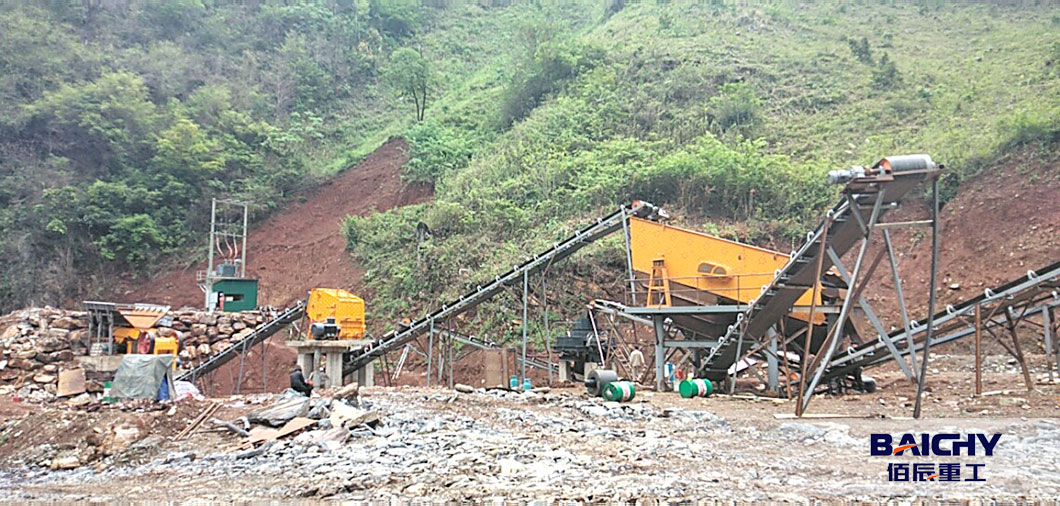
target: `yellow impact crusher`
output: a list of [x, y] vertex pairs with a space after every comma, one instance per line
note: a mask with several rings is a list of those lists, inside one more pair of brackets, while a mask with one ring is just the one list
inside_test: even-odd
[[312, 340], [344, 340], [363, 339], [366, 331], [365, 310], [365, 303], [363, 299], [341, 289], [323, 288], [317, 288], [312, 290], [308, 299], [305, 313], [310, 323], [306, 338]]

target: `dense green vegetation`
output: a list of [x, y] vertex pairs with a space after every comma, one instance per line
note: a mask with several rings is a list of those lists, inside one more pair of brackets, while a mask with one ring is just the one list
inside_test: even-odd
[[[57, 304], [87, 293], [105, 291], [117, 273], [146, 271], [169, 254], [202, 242], [211, 196], [247, 199], [259, 216], [281, 205], [290, 193], [347, 164], [347, 146], [361, 146], [378, 110], [391, 110], [390, 95], [377, 83], [391, 51], [406, 44], [427, 25], [428, 9], [409, 9], [410, 2], [346, 1], [322, 2], [236, 2], [187, 0], [129, 1], [110, 2], [8, 2], [0, 11], [0, 210], [0, 310], [31, 302]], [[385, 123], [398, 115], [387, 113], [377, 120]]]
[[[432, 178], [438, 183], [435, 202], [370, 217], [347, 219], [346, 230], [352, 250], [368, 265], [375, 309], [389, 315], [448, 299], [622, 203], [638, 197], [666, 205], [690, 223], [746, 241], [796, 242], [835, 195], [822, 176], [831, 168], [870, 163], [888, 154], [925, 151], [950, 167], [945, 180], [946, 195], [1002, 153], [1025, 142], [1055, 143], [1060, 122], [1060, 82], [1057, 78], [1055, 31], [1060, 25], [1057, 9], [943, 5], [929, 2], [866, 2], [843, 5], [776, 3], [734, 7], [725, 2], [630, 2], [617, 12], [599, 12], [559, 34], [539, 20], [558, 18], [542, 8], [543, 17], [525, 12], [505, 29], [519, 41], [464, 79], [453, 79], [422, 121], [406, 130], [414, 150], [408, 173], [417, 179]], [[586, 273], [603, 264], [612, 270], [592, 278], [596, 284], [620, 288], [621, 264], [618, 240], [611, 240], [575, 259], [566, 272]], [[477, 315], [486, 329], [518, 318], [515, 304], [500, 304]], [[419, 244], [409, 239], [420, 220], [434, 231], [432, 238]], [[424, 47], [446, 46], [447, 33], [438, 31], [420, 37]], [[570, 308], [585, 295], [570, 289]]]
[[[443, 301], [623, 202], [639, 197], [666, 205], [688, 221], [743, 240], [796, 240], [833, 195], [822, 179], [826, 170], [902, 152], [927, 152], [950, 166], [946, 194], [1002, 153], [1026, 142], [1055, 143], [1060, 123], [1059, 10], [1051, 6], [951, 5], [930, 1], [817, 3], [575, 0], [566, 2], [341, 0], [312, 2], [128, 1], [113, 4], [50, 2], [0, 8], [0, 241], [0, 306], [59, 301], [63, 294], [97, 290], [117, 273], [143, 269], [167, 253], [184, 249], [199, 237], [209, 196], [248, 198], [262, 215], [300, 187], [351, 165], [391, 135], [403, 135], [413, 150], [404, 177], [436, 186], [435, 201], [345, 222], [351, 250], [367, 268], [373, 317], [382, 320]], [[621, 262], [617, 241], [604, 241], [564, 269], [585, 274]], [[501, 307], [480, 313], [484, 324], [499, 324], [514, 317]], [[422, 222], [432, 230], [431, 238], [416, 243], [416, 226]]]

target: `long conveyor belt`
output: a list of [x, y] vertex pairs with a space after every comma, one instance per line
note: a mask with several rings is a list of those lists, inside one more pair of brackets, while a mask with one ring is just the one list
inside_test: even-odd
[[194, 382], [198, 378], [210, 372], [215, 370], [235, 357], [268, 338], [283, 328], [301, 318], [305, 311], [304, 301], [299, 301], [293, 306], [288, 308], [271, 320], [259, 326], [251, 333], [244, 338], [234, 343], [229, 347], [194, 368], [179, 375], [176, 380], [185, 380]]
[[[979, 295], [950, 306], [936, 313], [934, 319], [935, 332], [931, 342], [932, 347], [974, 334], [974, 327], [968, 324], [977, 305], [996, 303], [1004, 304], [1006, 308], [1021, 309], [1031, 314], [1050, 308], [1060, 306], [1060, 296], [1056, 293], [1060, 286], [1060, 262], [1056, 262], [997, 287], [985, 290]], [[913, 322], [908, 336], [904, 328], [875, 340], [836, 354], [824, 375], [825, 379], [845, 375], [855, 370], [882, 364], [894, 359], [883, 339], [887, 339], [903, 356], [909, 354], [909, 343], [913, 342], [914, 352], [923, 349], [927, 327], [924, 319], [919, 323]], [[991, 328], [1002, 324], [991, 319], [983, 321], [984, 328]]]
[[499, 293], [504, 287], [517, 285], [526, 276], [537, 273], [551, 264], [568, 257], [583, 247], [624, 227], [630, 216], [651, 219], [660, 215], [661, 210], [652, 204], [641, 201], [636, 201], [600, 219], [550, 248], [514, 267], [485, 285], [480, 285], [462, 296], [403, 328], [384, 335], [373, 347], [352, 356], [345, 364], [345, 371], [358, 370], [377, 358], [396, 350], [419, 335], [429, 331], [435, 322], [441, 322], [470, 310]]
[[[845, 188], [843, 199], [829, 211], [828, 216], [808, 237], [807, 241], [797, 250], [747, 311], [738, 316], [737, 323], [729, 327], [709, 355], [701, 372], [709, 380], [722, 380], [735, 360], [741, 343], [749, 343], [762, 338], [768, 330], [789, 314], [796, 301], [816, 280], [817, 257], [820, 253], [821, 236], [827, 231], [827, 243], [837, 257], [841, 257], [863, 237], [866, 225], [877, 220], [901, 201], [914, 187], [937, 174], [939, 168], [925, 154], [889, 158], [893, 171], [883, 176], [853, 179]], [[822, 273], [834, 264], [829, 255], [824, 255]]]

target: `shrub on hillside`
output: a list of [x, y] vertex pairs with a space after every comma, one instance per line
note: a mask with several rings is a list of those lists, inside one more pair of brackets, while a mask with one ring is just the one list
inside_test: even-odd
[[403, 170], [403, 176], [408, 182], [433, 184], [447, 171], [461, 168], [467, 165], [472, 155], [472, 140], [451, 128], [444, 127], [434, 122], [423, 122], [415, 125], [405, 132], [404, 136], [410, 146], [410, 157]]
[[710, 99], [711, 113], [715, 132], [719, 133], [734, 130], [746, 137], [752, 137], [761, 123], [761, 104], [751, 88], [745, 83], [727, 83], [721, 87], [719, 94]]
[[537, 47], [530, 61], [523, 64], [512, 81], [506, 89], [502, 98], [499, 116], [499, 124], [505, 128], [524, 118], [548, 96], [557, 93], [563, 89], [566, 83], [581, 73], [594, 67], [602, 61], [604, 53], [601, 48], [569, 42], [546, 42]]

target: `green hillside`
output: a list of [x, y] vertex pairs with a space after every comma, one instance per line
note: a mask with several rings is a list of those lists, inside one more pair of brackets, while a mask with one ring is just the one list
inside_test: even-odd
[[[667, 205], [683, 217], [710, 230], [744, 240], [787, 243], [801, 237], [834, 195], [823, 178], [828, 169], [872, 162], [890, 153], [927, 152], [951, 167], [943, 186], [948, 197], [959, 183], [1014, 146], [1027, 142], [1055, 143], [1060, 118], [1060, 74], [1057, 70], [1059, 10], [892, 2], [837, 6], [778, 2], [761, 7], [677, 1], [632, 3], [616, 12], [599, 11], [586, 26], [554, 35], [535, 19], [521, 21], [515, 32], [534, 43], [516, 45], [514, 54], [501, 53], [430, 107], [425, 121], [405, 131], [414, 148], [413, 175], [437, 181], [436, 202], [368, 218], [349, 218], [346, 228], [352, 250], [368, 265], [375, 307], [387, 315], [407, 310], [416, 302], [438, 303], [510, 266], [621, 203], [638, 197]], [[574, 262], [567, 272], [595, 272], [600, 285], [621, 286], [621, 244], [612, 239]], [[480, 320], [511, 321], [513, 303], [480, 311]], [[422, 220], [435, 234], [417, 246], [413, 229]], [[423, 37], [425, 47], [437, 47], [441, 32]], [[590, 270], [602, 264], [614, 267], [605, 274]]]
[[[249, 199], [259, 218], [282, 206], [291, 194], [355, 163], [393, 134], [406, 137], [413, 149], [405, 178], [435, 185], [436, 201], [345, 223], [351, 250], [367, 268], [374, 317], [384, 319], [440, 301], [502, 270], [605, 210], [637, 197], [665, 204], [708, 229], [747, 240], [784, 242], [802, 234], [833, 191], [822, 182], [826, 170], [900, 152], [928, 152], [951, 167], [946, 192], [1020, 142], [1055, 143], [1060, 118], [1059, 9], [1049, 6], [948, 5], [941, 2], [866, 2], [850, 4], [584, 0], [562, 2], [398, 0], [267, 1], [129, 0], [121, 2], [24, 2], [0, 6], [0, 228], [0, 310], [32, 303], [55, 303], [103, 290], [123, 273], [141, 273], [201, 242], [210, 196]], [[584, 273], [620, 260], [616, 242], [604, 242], [566, 268]], [[417, 245], [415, 229], [420, 221], [432, 228], [431, 238]], [[488, 318], [499, 321], [510, 316], [494, 310]]]

